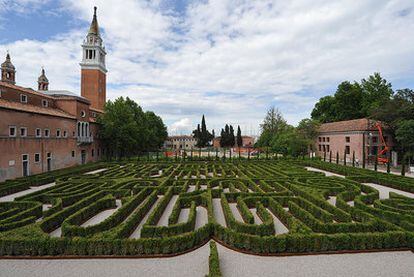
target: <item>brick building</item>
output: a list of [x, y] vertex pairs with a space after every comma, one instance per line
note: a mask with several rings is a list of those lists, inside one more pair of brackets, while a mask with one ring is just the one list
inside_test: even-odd
[[[242, 136], [242, 147], [253, 147], [255, 142], [254, 139], [254, 137], [248, 136]], [[213, 147], [218, 148], [220, 148], [220, 141], [221, 137], [217, 137], [213, 139]]]
[[[351, 162], [353, 153], [355, 150], [355, 158], [360, 161], [362, 161], [364, 144], [367, 161], [374, 161], [377, 153], [385, 147], [381, 141], [378, 129], [375, 125], [376, 121], [365, 118], [352, 120], [335, 122], [322, 124], [319, 129], [319, 134], [316, 140], [316, 152], [318, 156], [322, 157], [326, 154], [327, 160], [331, 151], [332, 153], [332, 159], [336, 160], [336, 153], [339, 153], [339, 158], [343, 161], [344, 151], [346, 154], [347, 160]], [[392, 137], [384, 129], [384, 140], [391, 150], [394, 143]]]
[[49, 81], [43, 68], [38, 81], [37, 90], [16, 85], [16, 71], [8, 52], [5, 62], [1, 64], [0, 103], [0, 182], [8, 179], [35, 174], [94, 161], [99, 159], [103, 156], [105, 151], [96, 137], [98, 126], [96, 122], [97, 116], [102, 113], [106, 98], [106, 71], [105, 60], [106, 52], [100, 35], [95, 8], [93, 19], [88, 33], [82, 46], [83, 52], [83, 58], [81, 64], [81, 96], [65, 90], [49, 90]]

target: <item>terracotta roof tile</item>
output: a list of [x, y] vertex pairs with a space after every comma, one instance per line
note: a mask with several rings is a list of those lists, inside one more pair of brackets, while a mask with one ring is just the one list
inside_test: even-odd
[[11, 83], [1, 82], [0, 80], [0, 86], [1, 86], [13, 89], [18, 90], [22, 92], [31, 94], [40, 96], [46, 98], [50, 99], [54, 99], [53, 97], [40, 92], [38, 92], [32, 89], [10, 84]]
[[69, 114], [59, 109], [42, 107], [32, 105], [28, 104], [23, 104], [19, 102], [15, 102], [9, 101], [2, 99], [0, 99], [0, 108], [1, 108], [20, 111], [25, 112], [34, 113], [53, 116], [68, 118], [72, 119], [76, 119], [76, 117]]
[[329, 123], [325, 123], [320, 126], [319, 128], [319, 132], [334, 132], [355, 131], [361, 131], [376, 130], [375, 123], [376, 121], [365, 118], [360, 119], [350, 120], [345, 121], [341, 121]]

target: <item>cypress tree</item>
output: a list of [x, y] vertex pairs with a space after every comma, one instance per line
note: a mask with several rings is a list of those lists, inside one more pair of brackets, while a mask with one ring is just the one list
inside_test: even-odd
[[243, 145], [242, 137], [241, 132], [240, 126], [238, 126], [237, 133], [237, 137], [236, 142], [237, 140], [237, 145], [238, 147], [242, 147]]

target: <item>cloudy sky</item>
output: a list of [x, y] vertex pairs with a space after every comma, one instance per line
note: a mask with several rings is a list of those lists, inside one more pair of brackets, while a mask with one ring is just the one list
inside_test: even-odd
[[9, 50], [17, 70], [17, 84], [27, 87], [35, 87], [41, 66], [45, 67], [52, 89], [67, 89], [79, 94], [81, 49], [80, 45], [85, 36], [92, 17], [94, 5], [98, 6], [98, 19], [107, 49], [108, 85], [108, 98], [114, 99], [120, 96], [130, 96], [146, 110], [152, 110], [162, 116], [171, 134], [187, 134], [200, 121], [202, 113], [206, 114], [208, 127], [218, 130], [226, 123], [241, 125], [243, 133], [256, 133], [267, 108], [273, 105], [280, 109], [289, 123], [295, 124], [301, 119], [309, 116], [316, 101], [322, 96], [333, 93], [338, 83], [344, 80], [359, 80], [374, 72], [379, 72], [397, 88], [414, 87], [414, 0], [272, 0], [153, 0], [103, 0], [99, 1], [75, 0], [0, 0], [0, 59]]

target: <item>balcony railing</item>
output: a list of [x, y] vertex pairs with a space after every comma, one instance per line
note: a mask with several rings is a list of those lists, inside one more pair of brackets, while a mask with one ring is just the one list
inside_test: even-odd
[[85, 144], [92, 143], [93, 141], [93, 137], [91, 136], [87, 137], [77, 137], [77, 143], [80, 144]]

